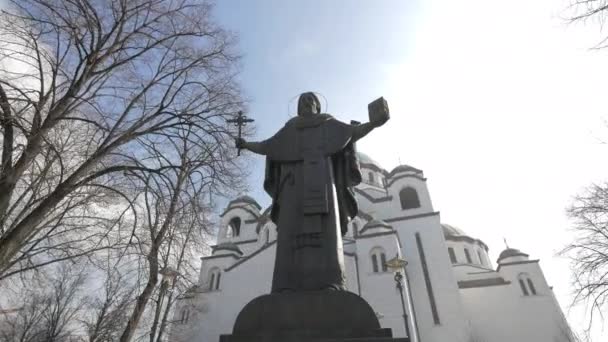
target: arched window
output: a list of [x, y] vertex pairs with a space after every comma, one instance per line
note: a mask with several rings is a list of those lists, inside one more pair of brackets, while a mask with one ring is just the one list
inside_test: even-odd
[[218, 268], [214, 268], [210, 271], [209, 282], [209, 290], [211, 291], [218, 290], [220, 285], [221, 274], [219, 269]]
[[457, 260], [454, 249], [452, 247], [448, 247], [448, 251], [450, 259], [452, 264], [456, 264], [457, 262]]
[[181, 315], [180, 324], [184, 324], [188, 323], [190, 312], [187, 308], [184, 308], [181, 313]]
[[353, 235], [356, 235], [358, 232], [358, 226], [356, 222], [352, 222], [352, 231]]
[[387, 271], [386, 258], [386, 257], [385, 253], [383, 249], [379, 247], [376, 247], [372, 249], [371, 253], [372, 271], [375, 273], [381, 272], [379, 271], [385, 272]]
[[263, 245], [267, 245], [270, 241], [270, 229], [267, 227], [266, 227], [262, 230], [261, 237]]
[[418, 195], [415, 189], [411, 187], [407, 187], [403, 189], [402, 189], [399, 194], [401, 206], [403, 210], [409, 209], [418, 208], [420, 207], [420, 203]]
[[226, 237], [237, 237], [240, 235], [240, 231], [241, 221], [239, 217], [234, 217], [229, 221], [227, 233]]
[[465, 257], [467, 261], [467, 263], [472, 264], [472, 260], [469, 250], [466, 248], [464, 248]]
[[477, 254], [479, 259], [480, 264], [485, 266], [485, 261], [480, 250], [477, 250]]
[[518, 276], [518, 280], [520, 287], [520, 288], [524, 296], [535, 295], [537, 294], [535, 287], [531, 279], [528, 274], [524, 273], [522, 273]]
[[375, 184], [375, 178], [373, 172], [369, 172], [368, 175], [368, 180], [369, 184]]

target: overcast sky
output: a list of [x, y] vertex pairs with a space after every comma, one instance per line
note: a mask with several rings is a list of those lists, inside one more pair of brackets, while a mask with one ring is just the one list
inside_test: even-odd
[[[606, 180], [608, 175], [608, 147], [599, 141], [608, 139], [603, 120], [607, 118], [605, 83], [608, 78], [608, 51], [589, 50], [602, 37], [598, 26], [568, 25], [563, 18], [565, 3], [559, 0], [530, 0], [336, 1], [270, 1], [218, 0], [217, 13], [219, 21], [240, 35], [240, 48], [244, 55], [242, 81], [251, 103], [249, 115], [257, 121], [256, 139], [264, 139], [281, 127], [295, 109], [294, 97], [306, 90], [320, 92], [327, 100], [328, 112], [343, 120], [367, 121], [367, 104], [382, 95], [389, 101], [392, 118], [386, 125], [366, 138], [358, 147], [390, 170], [401, 162], [424, 170], [435, 209], [441, 212], [442, 221], [456, 226], [487, 243], [493, 260], [504, 249], [503, 236], [511, 247], [518, 248], [538, 259], [564, 310], [568, 313], [570, 282], [568, 263], [554, 255], [571, 237], [564, 209], [574, 195], [590, 183]], [[266, 206], [270, 200], [261, 190], [262, 158], [255, 158], [252, 180], [252, 195]], [[568, 316], [574, 327], [581, 329], [581, 313], [572, 310]]]

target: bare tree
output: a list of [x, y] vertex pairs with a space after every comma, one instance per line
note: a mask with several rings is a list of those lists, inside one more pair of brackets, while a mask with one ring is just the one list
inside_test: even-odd
[[82, 297], [78, 294], [83, 288], [85, 276], [82, 272], [65, 266], [60, 266], [57, 270], [57, 275], [47, 279], [47, 282], [39, 283], [42, 288], [24, 289], [19, 293], [25, 302], [21, 304], [13, 315], [5, 315], [3, 324], [4, 328], [0, 333], [0, 342], [40, 342], [44, 341], [53, 342], [67, 341], [78, 335], [77, 331], [76, 316], [81, 311]]
[[[602, 29], [605, 25], [608, 18], [608, 0], [571, 0], [570, 4], [567, 9], [567, 20], [573, 23], [582, 22], [593, 22], [599, 24]], [[603, 38], [596, 44], [595, 48], [600, 49], [608, 46], [608, 36]]]
[[[188, 131], [190, 141], [201, 154], [190, 161], [188, 177], [205, 167], [205, 177], [212, 177], [205, 189], [206, 193], [223, 193], [232, 188], [233, 176], [239, 171], [233, 160], [232, 142], [225, 121], [244, 106], [234, 78], [238, 69], [231, 36], [211, 21], [211, 6], [207, 1], [187, 0], [16, 0], [0, 16], [0, 42], [4, 47], [0, 52], [0, 124], [2, 135], [2, 149], [0, 177], [0, 275], [34, 268], [107, 248], [124, 248], [125, 229], [128, 233], [126, 245], [133, 243], [133, 232], [142, 216], [136, 212], [141, 191], [150, 193], [150, 189], [133, 188], [138, 182], [166, 182], [165, 174], [184, 172], [181, 160], [169, 159], [156, 164], [167, 140]], [[163, 240], [169, 225], [158, 216], [153, 239]], [[179, 198], [181, 189], [187, 182], [183, 174], [176, 192], [163, 199]], [[109, 215], [103, 204], [120, 202], [123, 206]], [[157, 254], [158, 243], [151, 243], [146, 254]], [[174, 212], [170, 203], [163, 215]]]
[[584, 193], [576, 196], [572, 204], [566, 211], [574, 223], [573, 229], [575, 236], [574, 240], [565, 247], [560, 253], [570, 258], [573, 272], [573, 284], [575, 293], [574, 302], [586, 304], [590, 309], [589, 328], [594, 322], [594, 317], [599, 314], [602, 320], [608, 303], [608, 183], [591, 185]]
[[116, 341], [119, 337], [124, 328], [129, 309], [134, 300], [134, 294], [136, 290], [136, 286], [131, 283], [126, 275], [121, 273], [112, 262], [108, 262], [105, 266], [105, 271], [103, 285], [101, 291], [101, 295], [93, 295], [88, 297], [87, 306], [84, 311], [87, 317], [81, 321], [85, 328], [89, 342], [101, 342]]

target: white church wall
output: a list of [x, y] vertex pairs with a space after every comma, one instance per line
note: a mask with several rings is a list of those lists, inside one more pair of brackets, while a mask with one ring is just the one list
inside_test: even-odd
[[[369, 236], [361, 236], [357, 241], [357, 254], [359, 262], [359, 269], [361, 281], [361, 294], [372, 307], [376, 313], [382, 327], [391, 328], [394, 336], [406, 336], [405, 327], [403, 317], [403, 310], [393, 273], [389, 269], [381, 267], [379, 253], [384, 253], [386, 262], [396, 256], [401, 257], [401, 252], [397, 235], [390, 232], [388, 233], [372, 234]], [[375, 270], [373, 264], [372, 254], [376, 255], [376, 268]], [[411, 314], [406, 305], [406, 313], [411, 316]], [[409, 302], [407, 295], [404, 301]]]
[[[438, 214], [399, 221], [390, 222], [399, 235], [404, 257], [409, 263], [407, 267], [415, 309], [422, 341], [439, 341], [443, 340], [458, 341], [465, 341], [466, 331], [466, 323], [456, 281], [449, 259]], [[416, 236], [418, 234], [421, 243], [426, 261], [426, 268], [431, 289], [427, 287], [426, 279]]]
[[530, 296], [523, 296], [519, 290], [519, 285], [513, 282], [508, 285], [463, 289], [461, 291], [463, 301], [467, 310], [467, 316], [470, 317], [472, 329], [472, 341], [479, 342], [568, 342], [564, 329], [567, 325], [560, 315], [561, 310], [555, 306], [551, 296], [546, 295]]
[[197, 321], [200, 326], [193, 331], [192, 341], [219, 341], [220, 334], [230, 334], [237, 316], [241, 309], [252, 299], [259, 296], [270, 292], [276, 244], [272, 244], [258, 254], [233, 268], [228, 268], [228, 271], [223, 272], [223, 279], [219, 290], [200, 294], [200, 303], [205, 309]]
[[360, 294], [360, 280], [358, 272], [358, 265], [359, 261], [356, 253], [345, 253], [344, 260], [345, 268], [346, 286], [348, 291], [352, 292], [356, 294]]

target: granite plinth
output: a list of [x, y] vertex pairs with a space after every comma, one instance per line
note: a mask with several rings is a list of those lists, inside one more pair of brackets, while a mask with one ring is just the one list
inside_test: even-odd
[[365, 300], [353, 293], [345, 291], [329, 291], [315, 291], [282, 293], [265, 295], [254, 299], [243, 308], [236, 319], [232, 335], [220, 335], [220, 342], [374, 342], [408, 342], [407, 338], [393, 338], [391, 329], [382, 329], [374, 311]]

